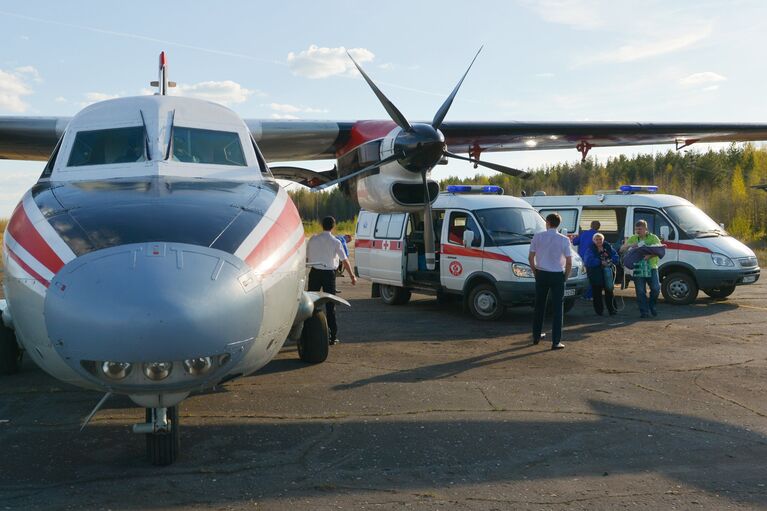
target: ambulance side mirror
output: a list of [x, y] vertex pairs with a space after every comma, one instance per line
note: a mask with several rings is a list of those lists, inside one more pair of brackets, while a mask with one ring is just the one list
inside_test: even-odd
[[660, 232], [661, 240], [665, 241], [669, 239], [670, 230], [669, 226], [664, 225], [660, 227]]
[[474, 240], [474, 232], [470, 230], [465, 230], [463, 233], [463, 246], [467, 248], [471, 247]]

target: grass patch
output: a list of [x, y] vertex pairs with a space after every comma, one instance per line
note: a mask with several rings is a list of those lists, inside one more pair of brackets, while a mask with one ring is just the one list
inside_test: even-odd
[[756, 248], [758, 249], [754, 249], [754, 251], [758, 259], [760, 267], [764, 269], [767, 265], [767, 248]]
[[[354, 219], [338, 222], [335, 229], [335, 234], [347, 234], [351, 235], [354, 233], [356, 221], [356, 216]], [[313, 235], [322, 232], [322, 227], [320, 222], [316, 220], [310, 221], [303, 221], [304, 230], [307, 236]]]

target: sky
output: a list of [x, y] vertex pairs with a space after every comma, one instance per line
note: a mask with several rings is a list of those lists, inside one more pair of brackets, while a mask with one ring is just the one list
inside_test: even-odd
[[[226, 1], [110, 2], [11, 1], [0, 3], [0, 115], [71, 116], [92, 102], [115, 97], [150, 93], [149, 81], [156, 79], [158, 53], [167, 51], [170, 79], [179, 83], [176, 94], [203, 98], [227, 105], [245, 118], [291, 118], [346, 120], [387, 118], [384, 110], [344, 54], [350, 51], [384, 92], [410, 120], [430, 120], [467, 67], [478, 47], [485, 45], [445, 120], [614, 121], [700, 121], [767, 122], [767, 68], [760, 57], [767, 45], [767, 2], [756, 0], [704, 1], [511, 0], [470, 2], [442, 0], [368, 2], [327, 0], [278, 2]], [[4, 162], [0, 162], [0, 218], [8, 217], [20, 197], [36, 180], [45, 162]], [[575, 149], [564, 151], [530, 151], [488, 155], [487, 160], [522, 168], [580, 159]], [[446, 167], [438, 167], [432, 177], [469, 176], [477, 173], [470, 164], [453, 161]], [[623, 154], [665, 151], [668, 147], [593, 149], [591, 154], [601, 159]], [[318, 162], [313, 168], [329, 168], [333, 162]]]

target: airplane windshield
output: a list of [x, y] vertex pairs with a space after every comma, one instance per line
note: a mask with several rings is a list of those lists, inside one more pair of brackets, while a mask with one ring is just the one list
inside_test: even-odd
[[223, 165], [246, 166], [245, 158], [238, 133], [173, 126], [172, 159], [176, 161], [194, 163]]
[[714, 237], [728, 235], [726, 231], [712, 219], [697, 207], [689, 205], [682, 205], [664, 208], [665, 211], [677, 225], [681, 229], [689, 236], [698, 238], [703, 237]]
[[495, 246], [516, 244], [529, 243], [535, 233], [545, 231], [545, 223], [538, 212], [533, 209], [523, 208], [493, 208], [475, 211], [476, 216]]
[[143, 125], [135, 127], [83, 131], [77, 132], [67, 165], [71, 167], [139, 162], [147, 161], [146, 146], [146, 135]]

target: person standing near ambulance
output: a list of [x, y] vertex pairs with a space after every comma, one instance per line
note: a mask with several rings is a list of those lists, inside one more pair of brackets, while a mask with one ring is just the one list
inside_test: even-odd
[[570, 273], [572, 266], [572, 256], [570, 240], [557, 230], [561, 222], [561, 217], [555, 213], [546, 216], [546, 231], [536, 233], [531, 240], [528, 260], [535, 277], [535, 310], [532, 331], [533, 344], [538, 344], [542, 336], [542, 331], [547, 299], [549, 296], [553, 313], [552, 322], [552, 350], [559, 350], [565, 347], [561, 341], [561, 337], [565, 283]]
[[[342, 244], [332, 233], [336, 224], [335, 217], [329, 216], [322, 219], [323, 232], [315, 235], [307, 242], [307, 264], [311, 267], [308, 279], [308, 291], [322, 291], [332, 294], [336, 294], [336, 272], [340, 262], [349, 273], [352, 284], [356, 286], [356, 278], [352, 270]], [[329, 300], [326, 304], [326, 314], [329, 332], [329, 341], [331, 345], [339, 343], [337, 336], [338, 328], [335, 313], [335, 303]]]

